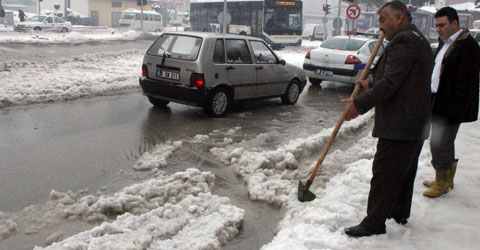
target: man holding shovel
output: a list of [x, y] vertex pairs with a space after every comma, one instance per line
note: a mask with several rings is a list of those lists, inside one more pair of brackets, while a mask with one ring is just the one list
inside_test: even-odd
[[357, 97], [341, 100], [348, 104], [344, 120], [351, 120], [375, 107], [375, 121], [372, 136], [378, 138], [377, 149], [373, 162], [372, 170], [373, 174], [368, 200], [367, 215], [359, 225], [344, 229], [349, 236], [359, 237], [385, 233], [385, 222], [387, 218], [393, 218], [398, 224], [406, 224], [410, 214], [414, 183], [419, 157], [424, 141], [428, 136], [431, 113], [431, 102], [430, 79], [434, 63], [433, 56], [429, 43], [419, 30], [411, 22], [411, 16], [404, 3], [396, 0], [383, 5], [378, 12], [381, 29], [389, 43], [373, 71], [373, 82], [369, 84], [368, 80], [361, 80], [357, 81], [363, 88], [361, 93]]

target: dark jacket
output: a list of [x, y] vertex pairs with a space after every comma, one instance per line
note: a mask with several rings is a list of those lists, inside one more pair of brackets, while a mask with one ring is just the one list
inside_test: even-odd
[[0, 7], [0, 17], [3, 17], [1, 18], [5, 17], [6, 14], [4, 8], [2, 7]]
[[[454, 123], [470, 122], [477, 120], [479, 104], [479, 81], [480, 59], [480, 48], [478, 44], [467, 30], [463, 30], [453, 44], [447, 50], [444, 56], [442, 63], [439, 86], [433, 102], [432, 111], [433, 115], [447, 118], [449, 122]], [[436, 54], [439, 52], [444, 43], [441, 39]]]
[[373, 72], [374, 78], [370, 90], [355, 97], [353, 102], [358, 110], [362, 115], [375, 106], [375, 121], [372, 136], [380, 138], [394, 140], [423, 140], [428, 138], [431, 113], [431, 93], [430, 84], [434, 61], [432, 52], [428, 41], [413, 24], [396, 34], [387, 45]]

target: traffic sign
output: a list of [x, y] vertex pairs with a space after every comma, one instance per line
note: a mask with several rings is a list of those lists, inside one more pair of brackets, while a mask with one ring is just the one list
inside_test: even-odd
[[347, 16], [351, 19], [357, 19], [360, 15], [361, 11], [359, 6], [357, 5], [351, 5], [347, 8], [346, 12]]
[[[217, 20], [222, 26], [223, 24], [224, 16], [224, 12], [222, 11], [218, 14]], [[225, 16], [226, 18], [226, 25], [229, 25], [231, 21], [231, 15], [228, 11]]]
[[333, 28], [336, 29], [340, 29], [342, 27], [343, 23], [341, 18], [337, 18], [333, 19]]

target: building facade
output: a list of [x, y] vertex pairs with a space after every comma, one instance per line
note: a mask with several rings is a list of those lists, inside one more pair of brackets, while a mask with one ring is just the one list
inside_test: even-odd
[[[131, 8], [139, 10], [142, 8], [137, 5], [137, 0], [89, 0], [89, 12], [92, 26], [99, 26], [118, 27], [119, 25], [118, 21], [119, 21], [122, 11]], [[143, 7], [145, 11], [152, 11], [152, 2], [147, 1], [147, 5]]]

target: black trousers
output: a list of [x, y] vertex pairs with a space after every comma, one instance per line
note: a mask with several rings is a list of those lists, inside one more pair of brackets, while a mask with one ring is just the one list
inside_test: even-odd
[[373, 175], [371, 183], [368, 201], [367, 214], [361, 224], [373, 229], [380, 229], [385, 228], [385, 222], [387, 218], [407, 219], [410, 215], [414, 183], [418, 165], [418, 160], [424, 141], [406, 141], [379, 139], [372, 169]]
[[460, 125], [459, 123], [455, 124], [449, 123], [447, 119], [443, 117], [439, 116], [432, 116], [432, 127], [430, 143], [432, 158], [431, 162], [435, 170], [445, 170], [450, 169], [451, 165], [455, 160], [455, 141]]

